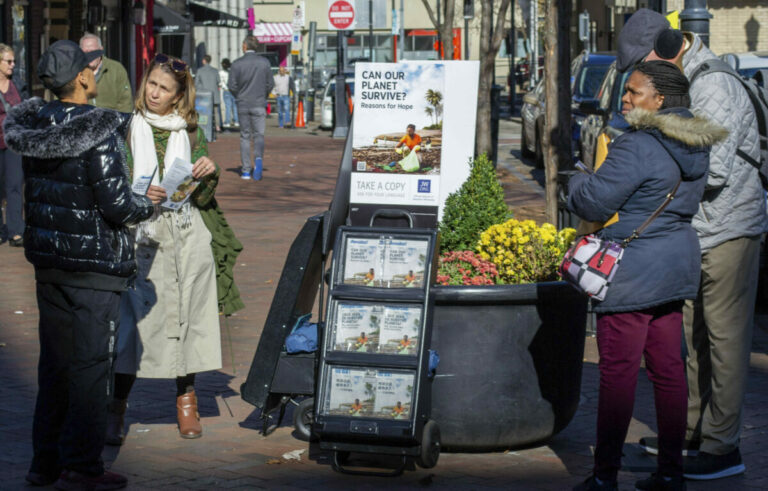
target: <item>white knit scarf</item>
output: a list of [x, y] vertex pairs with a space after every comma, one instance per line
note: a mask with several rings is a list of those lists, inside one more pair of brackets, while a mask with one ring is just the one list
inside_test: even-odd
[[[186, 121], [176, 112], [161, 116], [150, 112], [143, 114], [137, 111], [132, 118], [130, 134], [130, 147], [133, 158], [133, 183], [135, 184], [140, 176], [147, 176], [155, 172], [151, 183], [157, 186], [160, 182], [160, 174], [152, 127], [170, 131], [164, 161], [164, 169], [168, 170], [177, 157], [187, 162], [191, 161], [191, 150]], [[159, 206], [156, 206], [154, 216], [138, 226], [136, 240], [141, 243], [145, 242], [154, 235], [154, 225], [159, 215]], [[183, 216], [181, 222], [183, 226], [188, 226], [190, 222], [190, 210], [187, 202], [181, 209]]]

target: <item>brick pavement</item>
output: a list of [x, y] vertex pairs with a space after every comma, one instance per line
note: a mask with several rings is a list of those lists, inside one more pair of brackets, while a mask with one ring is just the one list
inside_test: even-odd
[[[124, 446], [105, 450], [104, 459], [111, 468], [130, 477], [129, 489], [298, 489], [319, 488], [550, 489], [568, 489], [589, 473], [596, 415], [597, 385], [596, 349], [593, 337], [587, 339], [580, 408], [568, 427], [544, 446], [485, 454], [443, 454], [435, 469], [408, 472], [396, 479], [345, 476], [333, 472], [328, 465], [308, 460], [306, 451], [298, 462], [280, 458], [289, 451], [308, 448], [306, 443], [293, 437], [289, 413], [285, 425], [266, 438], [259, 434], [260, 421], [254, 407], [242, 401], [238, 393], [252, 358], [288, 248], [305, 219], [326, 209], [335, 180], [342, 142], [330, 139], [328, 133], [311, 130], [278, 130], [275, 118], [269, 119], [263, 182], [242, 182], [237, 175], [238, 149], [237, 134], [225, 134], [211, 146], [211, 154], [225, 170], [217, 196], [239, 238], [246, 246], [237, 264], [236, 277], [248, 307], [222, 324], [224, 369], [199, 375], [198, 389], [205, 435], [199, 440], [180, 440], [175, 427], [174, 386], [172, 380], [139, 380], [132, 392], [127, 417], [129, 432]], [[36, 390], [37, 325], [33, 272], [19, 249], [0, 247], [0, 277], [6, 280], [0, 302], [0, 489], [25, 489], [24, 479], [31, 453], [31, 418]], [[744, 476], [710, 483], [690, 483], [690, 489], [768, 489], [764, 436], [768, 422], [768, 333], [768, 317], [759, 317], [752, 357], [751, 380], [747, 397], [742, 450], [748, 470]], [[519, 123], [502, 121], [500, 173], [507, 197], [518, 218], [542, 218], [541, 173], [519, 159]], [[628, 441], [633, 442], [655, 428], [650, 383], [641, 375], [635, 412]], [[636, 447], [626, 446], [634, 470], [653, 462], [637, 455]], [[621, 472], [621, 488], [627, 488], [645, 472]]]

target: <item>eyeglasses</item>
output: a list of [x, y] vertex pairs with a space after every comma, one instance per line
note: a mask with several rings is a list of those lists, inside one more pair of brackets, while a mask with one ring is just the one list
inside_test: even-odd
[[6, 62], [9, 65], [14, 65], [15, 63], [15, 59], [3, 59], [2, 61]]
[[162, 53], [155, 55], [154, 62], [156, 63], [170, 66], [171, 69], [176, 72], [183, 72], [187, 70], [187, 65], [184, 61], [174, 58], [172, 58]]

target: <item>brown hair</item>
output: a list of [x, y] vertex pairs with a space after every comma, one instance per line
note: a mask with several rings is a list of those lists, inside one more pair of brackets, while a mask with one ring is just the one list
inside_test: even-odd
[[[168, 56], [168, 61], [160, 63], [155, 58], [144, 73], [142, 80], [137, 90], [135, 101], [135, 110], [145, 115], [147, 111], [145, 104], [145, 96], [147, 79], [153, 70], [158, 69], [171, 75], [177, 83], [178, 90], [177, 94], [181, 93], [182, 97], [174, 104], [173, 108], [187, 123], [187, 130], [189, 131], [197, 129], [198, 115], [195, 108], [195, 101], [196, 93], [193, 79], [190, 72], [188, 65], [184, 62], [175, 58]], [[177, 70], [172, 66], [173, 62], [184, 64], [184, 70]]]

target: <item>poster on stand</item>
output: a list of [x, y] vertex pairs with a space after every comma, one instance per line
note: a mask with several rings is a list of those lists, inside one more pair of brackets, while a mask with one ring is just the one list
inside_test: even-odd
[[348, 302], [344, 301], [336, 304], [336, 312], [330, 338], [330, 349], [337, 351], [372, 353], [379, 351], [379, 342], [382, 320], [384, 316], [385, 309], [383, 305]]
[[414, 355], [418, 354], [421, 327], [422, 323], [422, 307], [414, 305], [408, 306], [395, 306], [389, 305], [384, 309], [379, 342], [379, 353], [403, 355]]
[[361, 222], [372, 213], [371, 206], [379, 205], [390, 208], [417, 209], [419, 217], [431, 216], [432, 223], [419, 222], [417, 226], [436, 226], [437, 213], [449, 193], [457, 190], [469, 174], [469, 162], [474, 153], [477, 86], [479, 63], [474, 61], [408, 61], [397, 63], [355, 63], [355, 113], [352, 130], [352, 171], [350, 181], [351, 219], [354, 225], [365, 225]]
[[377, 370], [376, 375], [375, 395], [373, 417], [385, 419], [402, 420], [406, 420], [410, 419], [413, 396], [413, 392], [415, 377], [413, 372]]
[[383, 249], [381, 246], [379, 238], [347, 237], [345, 244], [345, 250], [344, 268], [341, 275], [342, 280], [341, 283], [349, 285], [368, 286], [381, 286], [381, 278], [377, 278], [376, 272], [382, 270], [382, 259]]
[[372, 415], [375, 407], [375, 392], [377, 381], [377, 374], [375, 370], [362, 368], [342, 367], [333, 367], [328, 378], [327, 394], [324, 408], [326, 414], [356, 417], [363, 417]]

